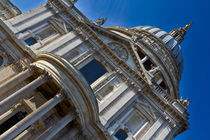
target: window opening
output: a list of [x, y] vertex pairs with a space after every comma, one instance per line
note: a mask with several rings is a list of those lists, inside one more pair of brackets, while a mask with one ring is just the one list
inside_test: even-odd
[[163, 81], [159, 84], [162, 89], [166, 90], [167, 88], [166, 83], [165, 85], [164, 81]]
[[105, 68], [97, 61], [96, 60], [92, 60], [91, 62], [86, 65], [82, 68], [81, 67], [80, 71], [84, 77], [85, 77], [87, 81], [90, 85], [103, 75], [107, 72]]
[[143, 63], [143, 64], [145, 68], [147, 71], [151, 70], [151, 69], [153, 65], [153, 64], [149, 59], [147, 60]]
[[142, 59], [145, 57], [145, 56], [146, 55], [139, 50], [141, 49], [138, 49], [137, 52], [141, 60]]
[[31, 37], [27, 39], [26, 38], [25, 43], [30, 46], [31, 46], [37, 43], [37, 40], [35, 38]]
[[126, 139], [128, 136], [126, 132], [124, 130], [120, 129], [119, 129], [114, 136], [119, 140], [126, 140]]

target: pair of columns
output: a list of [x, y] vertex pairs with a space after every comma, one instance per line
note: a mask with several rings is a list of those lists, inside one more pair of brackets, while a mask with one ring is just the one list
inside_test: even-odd
[[[55, 96], [55, 97], [51, 99], [40, 107], [38, 109], [27, 116], [22, 120], [8, 130], [0, 136], [0, 139], [3, 140], [10, 140], [14, 138], [32, 124], [39, 119], [63, 100], [64, 97], [63, 97], [61, 93], [60, 93]], [[76, 118], [74, 114], [70, 112], [70, 113], [60, 120], [55, 124], [44, 132], [38, 139], [39, 140], [49, 140], [52, 138], [60, 131], [69, 123]]]
[[14, 87], [22, 82], [33, 74], [30, 70], [27, 69], [27, 70], [21, 72], [7, 81], [1, 84], [0, 87], [0, 95], [4, 94], [5, 93]]
[[[32, 92], [29, 92], [35, 89], [41, 85], [45, 82], [47, 81], [47, 76], [42, 75], [40, 76], [36, 79], [30, 83], [20, 89], [0, 102], [0, 115], [4, 114], [7, 111], [16, 103], [22, 98], [26, 96], [31, 96], [32, 94]], [[13, 83], [14, 81], [9, 82], [4, 86], [2, 86], [3, 90], [5, 86], [10, 83]]]
[[[62, 93], [58, 93], [55, 97], [51, 99], [41, 106], [36, 110], [30, 114], [13, 126], [0, 136], [0, 140], [10, 140], [14, 138], [40, 118], [62, 101], [64, 97], [63, 98]], [[48, 76], [44, 75], [41, 75], [30, 83], [20, 89], [0, 102], [0, 125], [4, 120], [5, 122], [4, 114], [10, 110], [13, 105], [26, 96], [31, 96], [33, 92], [30, 92], [35, 89], [44, 83], [48, 80]], [[75, 119], [75, 115], [73, 113], [69, 113], [63, 118], [54, 125], [45, 131], [38, 139], [41, 140], [48, 140], [52, 138], [70, 122]], [[0, 86], [0, 94], [4, 94], [3, 93], [8, 91], [8, 89], [14, 88], [14, 87], [22, 82], [27, 78], [31, 76], [33, 74], [28, 70], [27, 70], [20, 73], [6, 82], [1, 85]]]
[[[0, 139], [3, 140], [10, 140], [17, 136], [19, 134], [32, 124], [39, 119], [50, 110], [54, 107], [60, 102], [63, 100], [63, 97], [60, 92], [59, 94], [58, 94], [53, 98], [48, 101], [40, 107], [38, 109], [27, 116], [22, 120], [20, 121], [4, 133], [0, 136]], [[53, 131], [49, 131], [53, 133], [56, 131], [54, 130]], [[66, 122], [67, 124], [67, 121]]]

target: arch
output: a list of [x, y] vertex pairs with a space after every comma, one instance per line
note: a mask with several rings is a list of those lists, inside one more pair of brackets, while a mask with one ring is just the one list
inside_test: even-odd
[[64, 59], [59, 56], [53, 54], [47, 53], [42, 53], [37, 56], [37, 61], [32, 65], [35, 65], [41, 69], [45, 69], [53, 78], [63, 89], [66, 94], [66, 97], [69, 98], [74, 105], [78, 113], [79, 118], [82, 126], [87, 133], [88, 136], [92, 139], [109, 139], [110, 136], [105, 132], [105, 135], [104, 133], [105, 129], [104, 128], [99, 121], [99, 114], [97, 102], [94, 93], [85, 79], [76, 68]]

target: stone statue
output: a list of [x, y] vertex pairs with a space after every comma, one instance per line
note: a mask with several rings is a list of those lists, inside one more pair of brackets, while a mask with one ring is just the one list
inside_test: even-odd
[[107, 19], [108, 18], [98, 18], [98, 19], [95, 23], [99, 26], [103, 25], [105, 23]]
[[187, 99], [183, 101], [183, 105], [186, 107], [190, 106], [189, 105], [189, 98], [187, 98]]
[[189, 98], [188, 98], [185, 100], [184, 101], [182, 97], [181, 96], [180, 103], [181, 103], [186, 107], [190, 106], [189, 105]]

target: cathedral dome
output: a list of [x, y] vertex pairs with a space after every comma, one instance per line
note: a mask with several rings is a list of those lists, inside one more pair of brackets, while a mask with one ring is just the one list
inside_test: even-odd
[[179, 44], [170, 34], [158, 28], [150, 26], [138, 26], [140, 27], [136, 27], [136, 29], [145, 31], [151, 34], [157, 38], [164, 43], [166, 48], [171, 55], [175, 62], [178, 70], [179, 76], [180, 78], [183, 71], [183, 58], [180, 45]]

